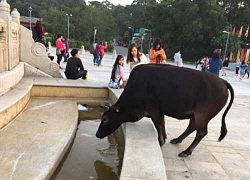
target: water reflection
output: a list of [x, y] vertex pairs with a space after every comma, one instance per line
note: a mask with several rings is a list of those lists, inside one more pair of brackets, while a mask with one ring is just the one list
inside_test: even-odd
[[117, 173], [114, 172], [113, 169], [104, 162], [99, 160], [96, 160], [94, 163], [95, 168], [98, 178], [98, 180], [118, 180], [119, 178], [117, 174]]

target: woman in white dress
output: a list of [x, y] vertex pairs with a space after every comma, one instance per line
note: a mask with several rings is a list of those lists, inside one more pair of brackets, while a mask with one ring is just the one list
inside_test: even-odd
[[136, 44], [131, 44], [128, 50], [127, 61], [126, 59], [127, 64], [130, 64], [130, 70], [131, 70], [136, 66], [142, 64], [148, 64], [149, 62], [145, 55], [143, 53], [139, 52], [139, 50]]

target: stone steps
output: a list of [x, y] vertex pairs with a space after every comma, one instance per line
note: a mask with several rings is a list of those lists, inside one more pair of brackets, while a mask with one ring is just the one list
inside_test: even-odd
[[[76, 101], [44, 98], [32, 98], [25, 110], [8, 125], [0, 131], [0, 171], [1, 179], [49, 179], [66, 152], [70, 145], [74, 136], [76, 130], [78, 119], [78, 113]], [[66, 112], [68, 113], [61, 113]]]
[[33, 79], [29, 78], [23, 78], [16, 86], [11, 88], [11, 90], [4, 94], [5, 95], [0, 96], [0, 129], [5, 126], [23, 110], [29, 101], [30, 97], [30, 92], [32, 88], [33, 84]]

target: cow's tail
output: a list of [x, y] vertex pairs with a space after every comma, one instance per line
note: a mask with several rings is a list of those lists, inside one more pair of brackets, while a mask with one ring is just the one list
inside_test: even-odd
[[230, 102], [229, 103], [224, 113], [223, 112], [222, 121], [221, 132], [220, 136], [218, 140], [219, 141], [223, 140], [223, 139], [226, 135], [227, 134], [227, 130], [225, 120], [225, 118], [228, 112], [232, 105], [234, 98], [234, 91], [231, 85], [226, 81], [225, 80], [225, 84], [230, 92], [231, 96]]

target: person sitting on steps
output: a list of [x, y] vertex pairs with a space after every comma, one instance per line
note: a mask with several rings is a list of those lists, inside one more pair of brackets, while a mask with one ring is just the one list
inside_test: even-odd
[[87, 71], [85, 70], [84, 69], [82, 62], [80, 58], [80, 54], [78, 49], [72, 49], [71, 53], [72, 57], [68, 59], [68, 63], [67, 63], [65, 71], [65, 76], [66, 74], [67, 79], [77, 79], [81, 78], [83, 79], [87, 79]]

